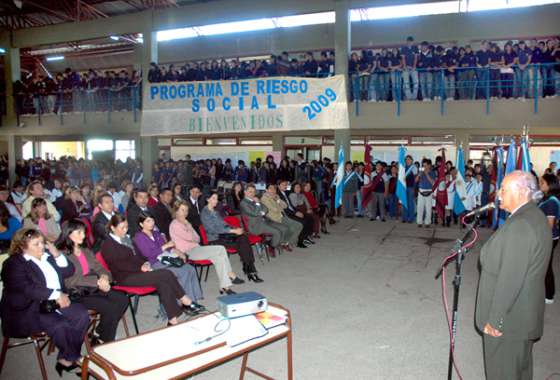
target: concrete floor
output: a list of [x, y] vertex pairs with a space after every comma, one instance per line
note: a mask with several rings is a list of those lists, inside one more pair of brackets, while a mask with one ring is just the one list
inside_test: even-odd
[[[322, 238], [313, 248], [287, 253], [259, 267], [264, 283], [258, 285], [246, 284], [236, 287], [236, 291], [255, 290], [267, 296], [270, 301], [283, 305], [291, 310], [293, 318], [294, 340], [294, 375], [299, 379], [445, 379], [447, 372], [448, 335], [441, 299], [440, 282], [433, 279], [437, 268], [457, 237], [462, 233], [456, 228], [419, 229], [413, 224], [371, 222], [366, 219], [344, 219], [330, 228], [331, 234]], [[461, 291], [456, 357], [464, 380], [484, 379], [481, 340], [475, 331], [473, 321], [477, 278], [478, 244], [466, 260]], [[560, 373], [560, 302], [546, 307], [544, 338], [534, 348], [534, 379], [544, 379], [554, 373]], [[250, 355], [249, 364], [278, 379], [286, 378], [285, 343], [279, 342]], [[1, 379], [27, 380], [39, 378], [31, 347], [10, 351]], [[145, 331], [162, 325], [154, 317], [157, 306], [155, 297], [146, 297], [141, 302], [139, 314], [140, 328]], [[195, 379], [236, 379], [241, 360], [235, 360], [199, 375]], [[202, 302], [212, 310], [218, 291], [215, 273], [211, 270], [208, 282], [203, 284], [206, 299]], [[46, 359], [51, 378], [59, 378], [53, 370], [55, 354]], [[239, 259], [232, 256], [233, 269], [241, 273]], [[482, 230], [481, 241], [489, 237], [489, 230]], [[560, 259], [556, 258], [556, 273], [560, 275]], [[450, 267], [448, 278], [449, 283], [453, 272]], [[258, 379], [249, 373], [246, 379]], [[450, 303], [453, 292], [448, 288]], [[549, 379], [560, 379], [559, 374]], [[77, 378], [66, 374], [67, 379]]]

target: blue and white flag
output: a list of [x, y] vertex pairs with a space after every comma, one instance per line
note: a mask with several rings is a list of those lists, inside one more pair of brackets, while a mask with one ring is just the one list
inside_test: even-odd
[[517, 156], [517, 148], [516, 143], [514, 139], [511, 139], [511, 141], [508, 149], [506, 165], [505, 172], [504, 176], [507, 176], [511, 172], [516, 170]]
[[345, 171], [345, 159], [344, 148], [340, 147], [338, 156], [339, 158], [337, 171], [335, 179], [336, 188], [335, 193], [335, 203], [334, 205], [336, 209], [341, 206], [342, 200], [342, 195], [345, 183], [344, 183], [343, 179]]
[[527, 172], [531, 172], [531, 168], [530, 163], [531, 163], [527, 138], [528, 137], [524, 136], [521, 139], [521, 143], [520, 147], [522, 155], [521, 168], [522, 171]]
[[407, 199], [406, 182], [406, 176], [405, 172], [406, 162], [405, 164], [406, 148], [401, 145], [398, 149], [398, 177], [396, 187], [396, 195], [402, 205], [404, 209], [408, 209]]
[[[514, 139], [512, 138], [509, 146], [507, 154], [505, 171], [503, 177], [507, 176], [507, 175], [516, 170], [517, 166], [517, 145]], [[498, 225], [500, 226], [504, 224], [509, 214], [504, 210], [500, 209], [498, 212], [499, 217], [498, 218]], [[497, 206], [499, 203], [499, 197], [496, 198]], [[500, 182], [500, 188], [501, 186], [501, 180]]]
[[[495, 190], [497, 195], [499, 189], [501, 188], [501, 184], [503, 180], [504, 174], [504, 150], [502, 146], [498, 146], [496, 149], [496, 179]], [[499, 196], [495, 196], [495, 202], [496, 206], [494, 210], [493, 217], [493, 224], [492, 228], [497, 228], [499, 220], [499, 216], [501, 213], [499, 207]]]
[[464, 200], [466, 200], [467, 194], [466, 186], [465, 181], [465, 166], [464, 155], [463, 151], [462, 146], [459, 146], [457, 150], [457, 156], [456, 163], [457, 175], [455, 183], [455, 187], [456, 189], [454, 197], [454, 210], [453, 210], [456, 215], [459, 215], [467, 210], [464, 204]]

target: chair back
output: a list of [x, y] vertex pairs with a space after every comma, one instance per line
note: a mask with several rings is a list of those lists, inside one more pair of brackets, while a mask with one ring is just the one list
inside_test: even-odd
[[208, 245], [208, 238], [205, 230], [202, 224], [201, 226], [200, 224], [199, 228], [199, 232], [202, 244], [203, 245]]
[[101, 265], [104, 269], [110, 272], [109, 268], [100, 251], [95, 254], [96, 259]]
[[86, 236], [86, 243], [89, 248], [92, 248], [95, 242], [95, 240], [93, 234], [93, 230], [92, 225], [89, 219], [85, 217], [83, 217], [79, 219], [85, 224], [86, 228], [85, 234]]
[[225, 216], [224, 218], [224, 222], [230, 226], [234, 228], [240, 228], [241, 226], [241, 222], [238, 217], [234, 216]]

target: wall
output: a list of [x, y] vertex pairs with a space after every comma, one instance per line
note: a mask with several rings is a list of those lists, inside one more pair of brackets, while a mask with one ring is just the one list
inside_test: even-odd
[[170, 157], [175, 160], [185, 159], [184, 158], [186, 154], [190, 154], [192, 159], [213, 158], [221, 158], [224, 160], [228, 158], [235, 162], [241, 159], [245, 161], [247, 165], [249, 161], [253, 161], [258, 157], [264, 159], [267, 153], [272, 152], [272, 146], [202, 146], [198, 147], [192, 146], [172, 146]]

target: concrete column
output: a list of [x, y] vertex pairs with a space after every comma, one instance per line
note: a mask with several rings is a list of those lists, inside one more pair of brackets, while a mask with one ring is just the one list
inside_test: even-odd
[[15, 171], [16, 165], [16, 160], [21, 159], [22, 155], [22, 142], [21, 137], [13, 135], [8, 135], [8, 161], [9, 171], [10, 185], [14, 184], [16, 179], [16, 175]]
[[345, 161], [351, 161], [351, 136], [350, 129], [337, 129], [334, 136], [335, 138], [335, 150], [333, 160], [338, 163], [338, 153], [341, 147], [343, 148], [345, 157]]
[[13, 83], [21, 78], [21, 73], [20, 48], [15, 48], [5, 47], [6, 53], [4, 58], [5, 66], [6, 99], [7, 100], [6, 107], [6, 121], [4, 125], [10, 124], [15, 126], [16, 122], [15, 103], [13, 95]]
[[348, 62], [351, 49], [351, 34], [350, 11], [349, 0], [335, 0], [335, 22], [334, 35], [335, 39], [334, 43], [335, 49], [335, 73], [347, 76], [348, 72]]
[[281, 152], [283, 151], [284, 141], [284, 137], [285, 136], [276, 134], [272, 136], [272, 150]]
[[151, 62], [158, 63], [158, 49], [156, 32], [154, 32], [146, 28], [143, 32], [143, 42], [140, 56], [141, 60], [142, 76], [143, 83], [145, 86], [148, 82], [148, 74]]
[[136, 158], [141, 158], [142, 162], [142, 167], [144, 175], [144, 182], [146, 185], [150, 183], [153, 173], [152, 171], [153, 165], [158, 159], [158, 138], [149, 136], [151, 137], [141, 137], [140, 142], [140, 153]]
[[457, 131], [455, 134], [456, 142], [456, 146], [458, 147], [462, 144], [464, 155], [465, 164], [468, 161], [470, 153], [470, 134], [466, 131]]

